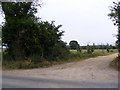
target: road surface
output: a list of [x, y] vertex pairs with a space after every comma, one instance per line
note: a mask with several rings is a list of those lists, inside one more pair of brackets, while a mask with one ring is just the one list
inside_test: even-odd
[[17, 88], [118, 88], [118, 71], [110, 67], [110, 62], [118, 55], [116, 54], [111, 54], [113, 55], [101, 56], [94, 58], [92, 58], [76, 62], [73, 62], [60, 65], [57, 65], [47, 68], [32, 69], [26, 70], [7, 70], [3, 71], [3, 88], [10, 88], [8, 87]]
[[93, 82], [88, 81], [72, 80], [65, 80], [49, 79], [43, 78], [27, 77], [23, 76], [9, 75], [3, 75], [3, 80], [4, 78], [2, 86], [4, 88], [118, 88], [118, 83], [114, 82], [103, 82], [99, 81], [101, 82], [95, 81], [97, 82], [93, 81], [95, 82], [91, 81]]

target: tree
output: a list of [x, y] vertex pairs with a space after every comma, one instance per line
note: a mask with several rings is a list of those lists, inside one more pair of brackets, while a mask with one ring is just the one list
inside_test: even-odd
[[[61, 40], [61, 36], [63, 35], [64, 31], [60, 31], [59, 28], [63, 25], [60, 25], [56, 26], [53, 21], [50, 23], [47, 21], [39, 21], [39, 18], [35, 17], [35, 13], [37, 13], [37, 10], [35, 6], [36, 6], [34, 2], [2, 2], [2, 10], [4, 11], [5, 17], [5, 23], [2, 27], [3, 36], [2, 37], [3, 41], [3, 45], [8, 46], [7, 51], [10, 56], [12, 60], [22, 60], [27, 59], [31, 56], [35, 54], [40, 56], [39, 60], [44, 58], [47, 59], [50, 57], [54, 58], [59, 57], [59, 58], [63, 56], [64, 55], [59, 54], [53, 54], [54, 49], [56, 48], [60, 54], [62, 51], [67, 52], [66, 44], [62, 41]], [[59, 48], [57, 49], [57, 47], [61, 47]], [[63, 54], [65, 55], [66, 53]]]
[[66, 46], [66, 43], [61, 40], [60, 41], [56, 43], [52, 50], [51, 54], [49, 56], [51, 60], [57, 60], [64, 59], [68, 59], [69, 58], [69, 54], [70, 54], [69, 50]]
[[41, 34], [37, 36], [40, 37], [38, 39], [39, 41], [38, 42], [39, 44], [37, 45], [41, 45], [42, 57], [47, 57], [45, 58], [53, 56], [52, 55], [52, 53], [51, 53], [57, 42], [57, 45], [61, 40], [60, 41], [62, 34], [63, 36], [64, 31], [60, 31], [59, 28], [63, 25], [58, 25], [57, 27], [54, 23], [54, 21], [53, 21], [50, 23], [46, 21], [47, 22], [43, 22], [43, 21], [39, 23], [38, 22], [38, 26], [40, 33]]
[[81, 52], [81, 50], [80, 46], [77, 41], [73, 40], [71, 41], [70, 41], [69, 45], [71, 49], [77, 49], [77, 51]]
[[[37, 11], [38, 10], [34, 7], [32, 7], [33, 3], [31, 2], [2, 2], [2, 10], [4, 11], [5, 17], [5, 23], [2, 28], [2, 35], [3, 45], [7, 45], [8, 49], [7, 49], [9, 54], [13, 57], [11, 58], [15, 60], [17, 59], [20, 60], [25, 59], [25, 51], [22, 46], [23, 45], [22, 42], [22, 38], [25, 34], [29, 32], [29, 34], [33, 32], [37, 28], [35, 22], [36, 24], [36, 19], [34, 15]], [[25, 45], [24, 47], [26, 47]]]
[[89, 44], [87, 44], [87, 53], [91, 53], [91, 48]]
[[2, 27], [0, 25], [0, 50], [2, 46]]
[[[117, 42], [117, 45], [119, 53], [120, 53], [120, 1], [116, 1], [118, 2], [113, 2], [114, 6], [110, 8], [112, 9], [110, 9], [111, 11], [112, 12], [107, 15], [110, 16], [110, 20], [111, 18], [114, 23], [114, 26], [115, 24], [118, 28]], [[120, 57], [120, 54], [119, 55]]]
[[106, 46], [107, 52], [110, 52], [109, 48], [110, 49], [109, 43], [108, 45], [108, 42]]
[[93, 53], [96, 47], [94, 42], [92, 47], [91, 45], [91, 52]]

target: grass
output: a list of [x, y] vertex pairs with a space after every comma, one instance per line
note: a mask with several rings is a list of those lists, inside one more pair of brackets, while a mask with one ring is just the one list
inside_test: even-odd
[[106, 52], [102, 53], [104, 52], [97, 52], [99, 51], [92, 53], [91, 54], [86, 52], [82, 53], [76, 52], [77, 53], [73, 52], [75, 53], [72, 52], [70, 56], [71, 56], [71, 60], [73, 58], [77, 59], [75, 58], [84, 59], [92, 57], [101, 56], [112, 54], [116, 52]]
[[[105, 52], [106, 54], [107, 50], [105, 49], [96, 49], [95, 48], [94, 53], [98, 52], [98, 53], [102, 52], [101, 53]], [[110, 52], [117, 52], [117, 49], [110, 49]], [[71, 53], [77, 53], [77, 50], [70, 50]], [[83, 53], [87, 52], [87, 50], [85, 49], [83, 49], [82, 52]]]
[[110, 65], [114, 68], [118, 70], [119, 72], [120, 70], [120, 57], [115, 58], [113, 61], [112, 61]]
[[53, 65], [66, 63], [69, 62], [80, 61], [88, 58], [100, 56], [112, 54], [116, 52], [117, 52], [117, 50], [113, 50], [113, 52], [110, 52], [104, 51], [104, 54], [103, 51], [99, 50], [95, 50], [95, 52], [90, 54], [86, 52], [88, 51], [84, 50], [83, 49], [82, 53], [80, 53], [75, 50], [70, 50], [70, 53], [68, 57], [70, 58], [68, 59], [64, 59], [56, 60], [52, 61], [54, 60], [47, 61], [49, 60], [38, 60], [39, 59], [40, 56], [34, 56], [31, 58], [37, 59], [37, 61], [35, 62], [31, 60], [33, 59], [29, 58], [28, 60], [18, 61], [11, 61], [10, 62], [9, 57], [6, 56], [6, 60], [4, 57], [3, 66], [2, 68], [5, 69], [26, 69], [35, 68], [44, 67], [48, 67]]

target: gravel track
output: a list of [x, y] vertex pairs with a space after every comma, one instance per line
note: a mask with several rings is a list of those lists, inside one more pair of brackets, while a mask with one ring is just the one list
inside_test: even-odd
[[18, 75], [34, 77], [46, 78], [57, 79], [71, 80], [75, 80], [92, 81], [113, 81], [118, 82], [118, 71], [114, 69], [111, 67], [110, 66], [111, 61], [116, 57], [117, 57], [117, 53], [114, 54], [105, 56], [100, 56], [93, 58], [86, 59], [81, 61], [66, 63], [67, 64], [56, 65], [46, 68], [31, 69], [25, 70], [4, 70], [3, 73], [15, 74]]

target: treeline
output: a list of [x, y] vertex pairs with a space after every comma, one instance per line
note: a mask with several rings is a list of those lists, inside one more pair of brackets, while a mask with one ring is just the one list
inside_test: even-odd
[[[86, 46], [88, 45], [84, 46], [80, 46], [81, 49], [87, 49], [88, 47], [88, 46], [90, 47], [94, 47], [94, 49], [108, 49], [106, 48], [111, 49], [117, 49], [117, 47], [112, 45], [108, 46], [109, 45], [94, 45], [96, 46], [92, 45], [90, 45]], [[70, 49], [78, 49], [76, 48], [70, 47], [69, 44], [67, 47]]]
[[80, 46], [80, 44], [78, 44], [78, 42], [74, 40], [70, 41], [70, 42], [68, 46], [69, 49], [73, 49], [79, 51], [80, 53], [82, 49], [85, 49], [89, 52], [87, 53], [94, 52], [95, 49], [106, 49], [109, 53], [110, 49], [117, 49], [117, 47], [112, 45], [107, 44], [105, 45], [95, 45], [95, 43], [92, 44], [94, 45], [89, 45], [89, 44], [85, 46]]

